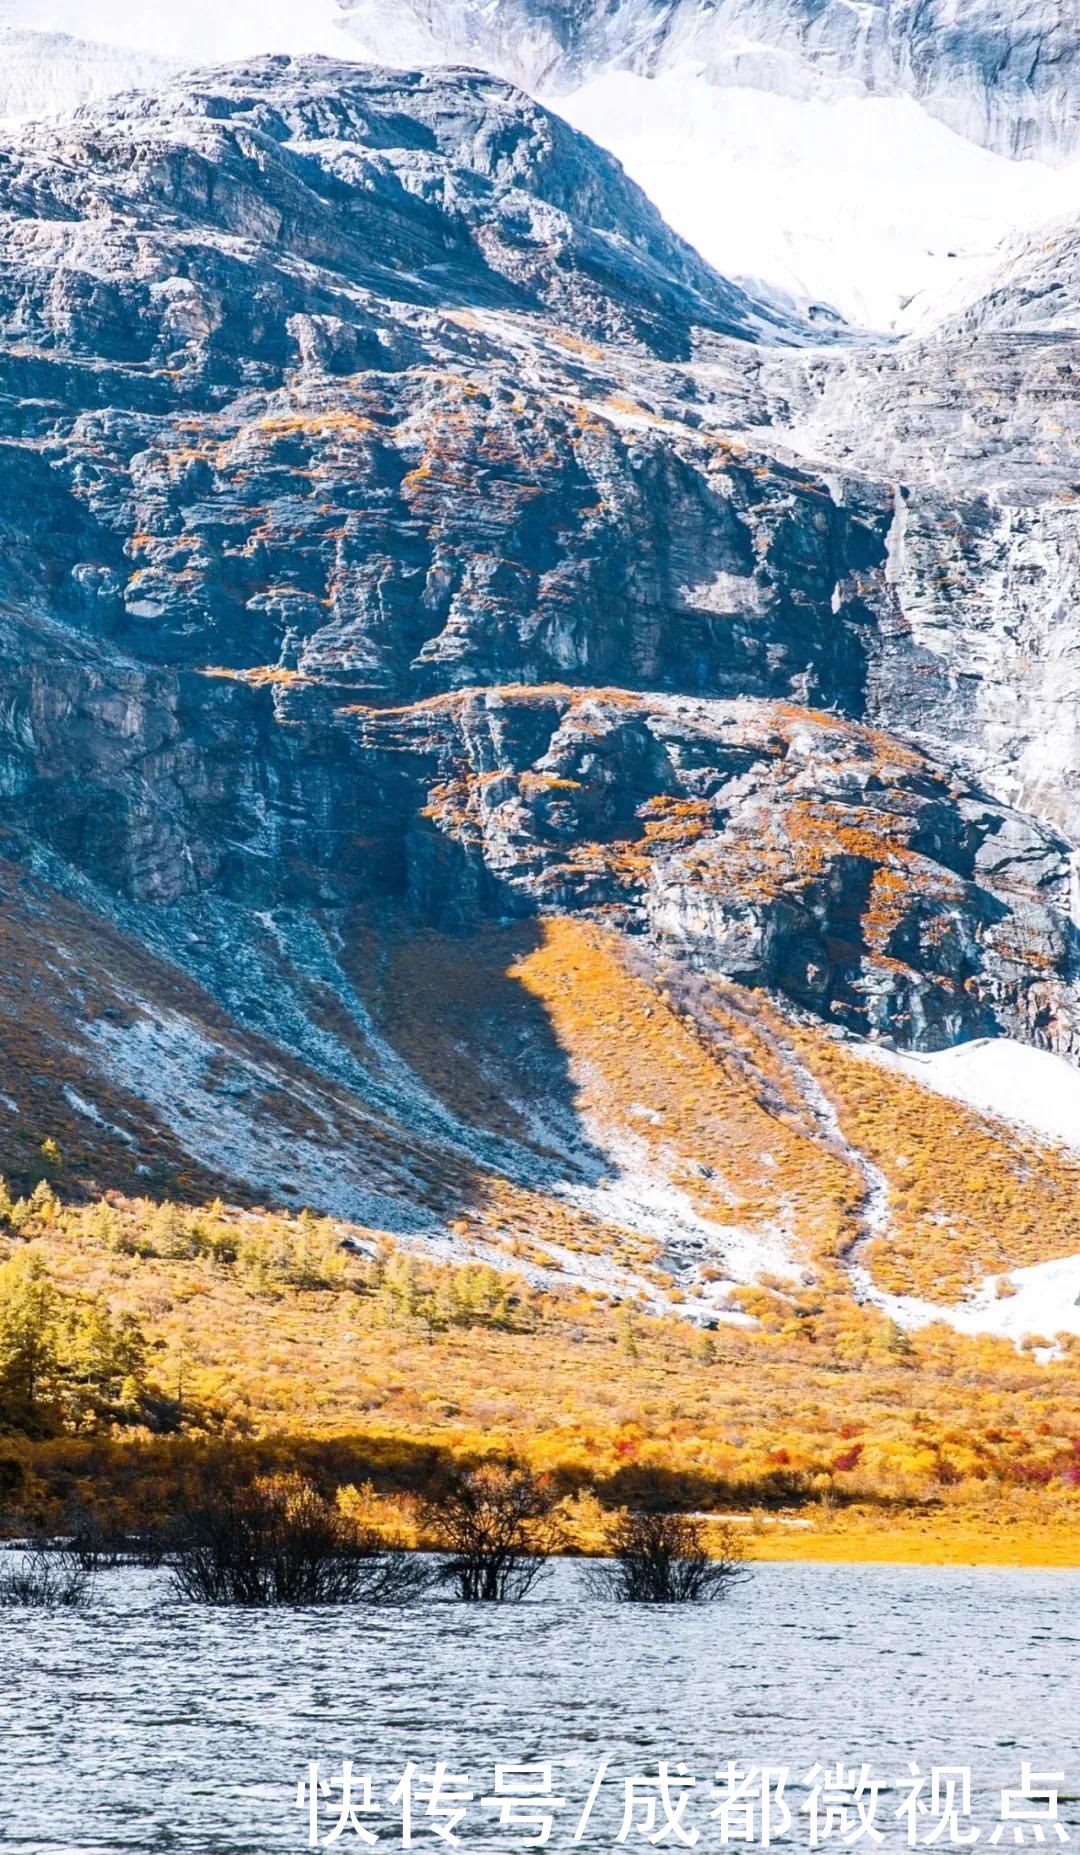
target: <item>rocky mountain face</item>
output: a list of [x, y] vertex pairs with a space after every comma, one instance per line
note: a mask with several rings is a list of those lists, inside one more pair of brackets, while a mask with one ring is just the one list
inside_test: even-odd
[[349, 31], [376, 55], [416, 60], [453, 57], [502, 72], [535, 91], [567, 91], [602, 68], [624, 68], [650, 74], [683, 64], [703, 69], [715, 84], [745, 84], [786, 94], [901, 94], [916, 97], [935, 115], [966, 137], [1014, 157], [1072, 158], [1080, 143], [1080, 44], [1072, 11], [1042, 0], [1018, 8], [1001, 0], [872, 0], [854, 7], [845, 0], [656, 0], [465, 0], [410, 0], [389, 7], [386, 0], [344, 0]]
[[[1071, 618], [1076, 580], [1078, 449], [1075, 342], [1068, 305], [1075, 292], [1064, 255], [1056, 294], [1042, 289], [1042, 270], [1054, 260], [1040, 239], [1006, 267], [1000, 286], [924, 339], [908, 341], [886, 352], [865, 347], [840, 356], [766, 365], [774, 405], [792, 443], [806, 459], [885, 477], [896, 483], [895, 520], [888, 541], [887, 579], [895, 594], [895, 623], [887, 626], [868, 681], [868, 710], [875, 720], [961, 767], [1011, 804], [1038, 814], [1076, 842], [1079, 831], [1076, 645]], [[1061, 230], [1066, 251], [1072, 232]]]
[[[58, 1129], [89, 1177], [220, 1183], [442, 1241], [455, 1218], [488, 1243], [507, 1193], [515, 1229], [543, 1220], [556, 1247], [661, 1221], [680, 1256], [708, 1247], [719, 1210], [684, 1202], [685, 1162], [668, 1169], [665, 1208], [609, 1181], [634, 1173], [633, 1095], [585, 1121], [566, 989], [585, 988], [600, 942], [643, 1012], [717, 1039], [712, 987], [723, 985], [732, 1054], [755, 996], [788, 1014], [760, 1034], [828, 1163], [851, 1167], [847, 1245], [862, 1243], [877, 1189], [788, 1034], [853, 1033], [920, 1052], [1001, 1033], [1076, 1056], [1080, 1009], [1070, 847], [1079, 837], [1070, 607], [1075, 457], [1068, 330], [1033, 338], [999, 305], [920, 344], [867, 350], [833, 340], [720, 278], [672, 234], [611, 158], [500, 80], [461, 71], [419, 74], [280, 57], [176, 81], [13, 134], [0, 148], [0, 828], [7, 930], [19, 964], [0, 997], [17, 1138]], [[446, 1001], [472, 967], [485, 1001], [418, 1030], [398, 996]], [[579, 951], [556, 971], [544, 935], [570, 920]], [[772, 1191], [758, 1221], [784, 1246], [784, 1210]], [[504, 1066], [521, 1033], [516, 1107]]]
[[409, 897], [425, 919], [460, 929], [487, 917], [590, 911], [751, 986], [765, 986], [818, 1015], [925, 1049], [1007, 1028], [1022, 1037], [1049, 1034], [1072, 1041], [1071, 928], [1062, 918], [1066, 875], [1061, 840], [968, 790], [888, 737], [790, 705], [551, 689], [488, 691], [359, 719], [365, 755], [377, 759], [390, 745], [429, 796], [405, 840]]
[[1048, 6], [1000, 8], [981, 0], [942, 4], [805, 4], [800, 0], [619, 0], [585, 7], [576, 0], [254, 0], [149, 10], [114, 0], [0, 0], [0, 120], [62, 114], [113, 89], [166, 85], [178, 69], [222, 64], [271, 52], [362, 59], [399, 68], [468, 64], [529, 88], [617, 155], [677, 229], [722, 273], [861, 328], [904, 332], [928, 326], [939, 303], [978, 279], [1001, 240], [1078, 204], [1075, 32], [1067, 18]]

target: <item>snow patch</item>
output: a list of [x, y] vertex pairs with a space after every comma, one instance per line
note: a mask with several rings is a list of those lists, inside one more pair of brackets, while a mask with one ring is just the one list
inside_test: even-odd
[[[926, 1087], [1030, 1136], [1080, 1151], [1080, 1072], [1062, 1057], [1005, 1039], [982, 1039], [929, 1055], [895, 1052], [868, 1045], [859, 1046], [860, 1053], [880, 1066], [899, 1070]], [[1016, 1343], [1040, 1337], [1052, 1342], [1057, 1335], [1080, 1335], [1080, 1254], [988, 1276], [961, 1304], [943, 1305], [912, 1296], [895, 1296], [876, 1289], [865, 1268], [851, 1271], [859, 1296], [904, 1328], [913, 1329], [942, 1321], [958, 1333], [1004, 1337]]]
[[[703, 1293], [694, 1296], [697, 1311], [729, 1320], [734, 1316], [725, 1305], [732, 1286], [754, 1284], [769, 1275], [796, 1280], [802, 1267], [791, 1258], [788, 1233], [779, 1225], [749, 1230], [703, 1217], [687, 1192], [669, 1176], [681, 1164], [678, 1154], [665, 1155], [630, 1130], [603, 1125], [592, 1116], [584, 1116], [589, 1142], [606, 1155], [613, 1175], [592, 1186], [567, 1182], [555, 1188], [558, 1195], [592, 1216], [655, 1240], [663, 1249], [661, 1263], [683, 1289], [699, 1283]], [[724, 1281], [704, 1282], [700, 1274], [704, 1267], [723, 1269]]]
[[94, 1103], [79, 1094], [71, 1084], [63, 1084], [62, 1092], [68, 1104], [74, 1111], [98, 1126], [113, 1134], [129, 1145], [134, 1145], [133, 1136], [106, 1118]]
[[905, 1330], [914, 1330], [940, 1321], [956, 1332], [972, 1336], [985, 1335], [1009, 1339], [1016, 1344], [1038, 1338], [1046, 1342], [1044, 1357], [1057, 1356], [1053, 1341], [1060, 1335], [1080, 1335], [1080, 1254], [990, 1276], [961, 1304], [943, 1305], [912, 1296], [894, 1296], [869, 1287], [863, 1298]]
[[768, 284], [796, 299], [828, 306], [854, 324], [873, 330], [903, 332], [923, 326], [977, 294], [994, 267], [1002, 240], [1080, 204], [1080, 166], [1056, 169], [1037, 161], [1013, 161], [975, 145], [936, 120], [911, 98], [874, 96], [789, 96], [743, 86], [717, 86], [697, 66], [686, 65], [649, 77], [621, 69], [600, 74], [569, 95], [545, 100], [566, 119], [616, 154], [670, 223], [724, 276]]
[[875, 1061], [901, 1071], [926, 1087], [1038, 1137], [1080, 1152], [1080, 1070], [1061, 1056], [1002, 1038], [974, 1040], [942, 1052], [926, 1055], [895, 1052], [863, 1045], [860, 1052]]

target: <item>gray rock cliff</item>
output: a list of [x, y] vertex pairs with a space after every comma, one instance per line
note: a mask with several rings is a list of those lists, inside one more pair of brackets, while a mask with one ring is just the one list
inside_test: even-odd
[[[402, 73], [272, 57], [22, 129], [0, 148], [0, 843], [14, 906], [49, 913], [84, 947], [65, 910], [83, 910], [128, 949], [115, 968], [188, 1012], [174, 1045], [211, 1077], [221, 1062], [261, 1065], [278, 1112], [291, 1084], [339, 1128], [337, 1090], [364, 1088], [367, 1115], [398, 1089], [349, 976], [356, 910], [366, 911], [365, 960], [377, 968], [400, 925], [462, 937], [560, 912], [606, 922], [658, 954], [768, 991], [810, 1018], [922, 1050], [1001, 1033], [1076, 1054], [1080, 992], [1069, 884], [1080, 829], [1073, 615], [1076, 471], [1072, 331], [1060, 317], [1033, 334], [1013, 274], [996, 305], [916, 346], [810, 345], [811, 331], [718, 277], [669, 231], [614, 161], [500, 80], [469, 72]], [[152, 1094], [165, 1034], [90, 1010], [82, 966], [54, 1038]], [[216, 1173], [242, 1171], [242, 1139], [218, 1145], [191, 1107], [172, 1132]]]

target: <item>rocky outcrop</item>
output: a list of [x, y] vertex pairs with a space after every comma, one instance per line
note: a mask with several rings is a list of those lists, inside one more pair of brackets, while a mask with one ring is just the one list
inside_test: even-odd
[[556, 689], [471, 693], [384, 718], [373, 712], [357, 718], [366, 760], [392, 754], [429, 798], [406, 832], [407, 886], [418, 915], [461, 930], [487, 916], [587, 910], [833, 1021], [916, 1048], [936, 1049], [971, 1036], [1001, 1033], [1071, 1049], [1078, 1043], [1072, 991], [1073, 931], [1068, 916], [1069, 861], [1065, 844], [1020, 815], [1003, 810], [887, 736], [788, 705], [712, 702]]
[[1052, 221], [1039, 228], [1036, 233], [1013, 237], [999, 254], [996, 266], [969, 303], [942, 320], [938, 333], [939, 340], [971, 339], [990, 333], [1056, 337], [1058, 341], [1074, 341], [1080, 331], [1080, 226], [1074, 216]]
[[292, 907], [326, 911], [398, 899], [417, 922], [468, 934], [490, 919], [585, 911], [749, 984], [765, 986], [821, 1017], [922, 1050], [1000, 1032], [1071, 1052], [1076, 1039], [1068, 848], [1063, 840], [967, 786], [891, 737], [792, 705], [537, 687], [468, 691], [392, 711], [335, 702], [311, 680], [117, 666], [97, 645], [58, 649], [57, 631], [23, 626], [6, 631], [1, 820], [9, 845], [52, 874], [67, 867], [79, 895], [87, 882], [143, 934], [176, 952], [187, 933], [187, 907], [210, 895], [244, 911]]
[[337, 382], [311, 366], [277, 394], [245, 393], [220, 412], [93, 412], [34, 441], [0, 445], [0, 472], [13, 479], [14, 516], [36, 545], [34, 561], [13, 546], [8, 583], [20, 598], [34, 595], [84, 633], [114, 640], [144, 660], [251, 672], [261, 667], [374, 700], [405, 701], [481, 681], [581, 680], [724, 694], [788, 694], [857, 712], [883, 605], [891, 507], [873, 488], [838, 503], [820, 478], [715, 433], [647, 414], [594, 381], [583, 390], [553, 361], [550, 385], [518, 386], [507, 356], [454, 353], [451, 329], [446, 368], [369, 369]]
[[200, 366], [206, 389], [278, 384], [297, 354], [296, 316], [321, 316], [323, 348], [332, 372], [347, 373], [379, 352], [379, 304], [510, 309], [553, 316], [584, 339], [629, 339], [670, 357], [691, 352], [691, 333], [748, 334], [775, 321], [775, 314], [714, 274], [667, 226], [613, 158], [506, 83], [474, 72], [382, 73], [328, 60], [271, 57], [236, 70], [203, 72], [111, 104], [87, 107], [62, 127], [27, 125], [0, 166], [0, 209], [12, 215], [2, 280], [5, 326], [31, 346], [53, 343], [168, 380]]

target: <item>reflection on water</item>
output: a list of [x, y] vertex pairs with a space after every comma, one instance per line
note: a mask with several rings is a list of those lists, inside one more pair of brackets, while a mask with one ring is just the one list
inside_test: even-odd
[[[394, 1612], [248, 1613], [199, 1609], [170, 1602], [162, 1573], [106, 1573], [86, 1613], [0, 1613], [0, 1845], [6, 1851], [199, 1851], [199, 1855], [255, 1855], [307, 1846], [307, 1818], [295, 1805], [295, 1784], [313, 1758], [333, 1777], [347, 1757], [389, 1789], [409, 1759], [428, 1769], [441, 1758], [486, 1795], [496, 1760], [557, 1760], [555, 1789], [570, 1800], [549, 1846], [567, 1847], [599, 1758], [611, 1755], [609, 1786], [580, 1847], [610, 1848], [622, 1817], [622, 1779], [667, 1757], [704, 1778], [729, 1760], [787, 1765], [799, 1779], [815, 1761], [866, 1760], [895, 1786], [908, 1765], [969, 1765], [986, 1825], [997, 1819], [996, 1789], [1017, 1783], [1021, 1758], [1069, 1775], [1064, 1791], [1079, 1794], [1080, 1574], [918, 1568], [766, 1565], [719, 1607], [652, 1610], [582, 1601], [575, 1566], [560, 1564], [535, 1603], [504, 1608], [430, 1604]], [[494, 1812], [474, 1811], [462, 1831], [464, 1847], [512, 1851], [522, 1839], [497, 1827]], [[878, 1821], [889, 1849], [905, 1846], [905, 1826], [892, 1819], [899, 1792], [887, 1792]], [[705, 1850], [719, 1845], [705, 1807], [695, 1809]], [[1068, 1801], [1061, 1814], [1080, 1841], [1080, 1803]], [[364, 1847], [350, 1830], [334, 1847]], [[388, 1823], [382, 1846], [399, 1846]], [[805, 1825], [791, 1845], [806, 1846]]]

